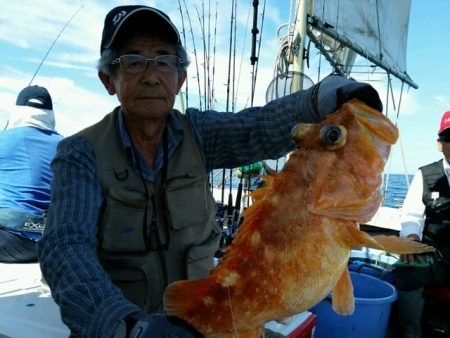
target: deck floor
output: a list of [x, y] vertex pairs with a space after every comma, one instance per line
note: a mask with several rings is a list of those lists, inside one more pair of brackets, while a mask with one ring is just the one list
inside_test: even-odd
[[41, 282], [41, 273], [38, 263], [14, 264], [0, 263], [0, 338], [64, 338], [68, 337], [70, 332], [66, 325], [62, 322], [58, 307], [52, 298], [48, 287]]

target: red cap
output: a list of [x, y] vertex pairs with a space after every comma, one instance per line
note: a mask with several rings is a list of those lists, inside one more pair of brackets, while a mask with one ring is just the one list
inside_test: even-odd
[[449, 128], [450, 128], [450, 111], [448, 111], [444, 113], [441, 120], [439, 132], [438, 134], [440, 134], [445, 130]]

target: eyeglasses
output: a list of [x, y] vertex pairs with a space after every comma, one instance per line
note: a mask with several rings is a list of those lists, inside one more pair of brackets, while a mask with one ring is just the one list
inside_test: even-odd
[[153, 64], [155, 69], [160, 72], [167, 73], [174, 72], [178, 71], [181, 65], [182, 61], [178, 56], [174, 55], [159, 55], [152, 59], [151, 58], [147, 58], [141, 55], [130, 54], [128, 55], [123, 55], [118, 58], [113, 60], [111, 63], [113, 65], [119, 64], [121, 69], [127, 72], [132, 73], [140, 73], [146, 70], [147, 66], [149, 62]]

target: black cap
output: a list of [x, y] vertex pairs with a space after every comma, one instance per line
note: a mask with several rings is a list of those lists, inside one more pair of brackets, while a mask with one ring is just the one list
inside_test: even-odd
[[139, 5], [130, 5], [126, 6], [119, 6], [114, 8], [106, 15], [103, 29], [100, 52], [111, 46], [118, 32], [125, 22], [126, 21], [137, 13], [141, 14], [145, 13], [166, 25], [169, 29], [169, 33], [173, 36], [173, 40], [178, 44], [181, 43], [179, 32], [168, 16], [163, 12], [157, 9], [151, 7]]
[[33, 86], [29, 86], [24, 88], [18, 95], [16, 102], [16, 106], [27, 106], [44, 109], [51, 110], [53, 109], [52, 100], [50, 95], [46, 88], [35, 85]]

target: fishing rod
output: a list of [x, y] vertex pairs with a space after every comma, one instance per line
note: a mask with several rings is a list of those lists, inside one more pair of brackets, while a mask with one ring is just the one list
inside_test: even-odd
[[207, 59], [206, 40], [205, 33], [205, 29], [204, 8], [204, 4], [202, 1], [202, 17], [201, 19], [200, 14], [197, 6], [194, 6], [196, 10], [198, 18], [200, 24], [202, 41], [203, 41], [203, 61], [204, 59], [203, 66], [203, 87], [204, 93], [203, 97], [204, 101], [205, 109], [207, 109], [207, 79], [206, 81], [207, 75], [207, 65], [206, 67]]
[[38, 66], [29, 83], [28, 86], [30, 86], [35, 77], [46, 59], [50, 52], [53, 47], [65, 29], [72, 20], [76, 15], [82, 8], [85, 5], [81, 5], [79, 9], [75, 11], [73, 15], [70, 18], [65, 24], [49, 48]]
[[[236, 19], [237, 1], [233, 0], [232, 3], [231, 21], [230, 30], [229, 62], [228, 67], [227, 94], [226, 111], [229, 112], [230, 90], [230, 85], [232, 82], [232, 94], [234, 98], [235, 80], [235, 56], [236, 34]], [[232, 229], [232, 223], [234, 218], [233, 199], [232, 195], [233, 177], [233, 169], [230, 169], [229, 193], [228, 200], [228, 220], [227, 224], [229, 229]], [[233, 99], [232, 101], [232, 112], [235, 111]], [[231, 83], [230, 78], [233, 71], [233, 79]]]
[[[251, 63], [253, 67], [252, 74], [253, 72], [252, 80], [251, 103], [252, 108], [254, 104], [254, 97], [256, 89], [256, 82], [258, 70], [259, 62], [259, 57], [261, 48], [263, 28], [264, 26], [265, 16], [266, 0], [264, 2], [261, 20], [261, 29], [256, 31], [255, 33], [254, 42], [256, 44], [256, 34], [260, 33], [261, 34], [260, 38], [258, 42], [258, 46], [257, 55], [253, 55], [253, 40], [252, 43], [252, 54], [250, 60], [252, 61], [250, 62], [254, 61], [254, 63]], [[256, 9], [255, 9], [253, 18], [254, 20], [254, 26], [258, 25], [257, 24], [257, 15], [256, 15], [258, 10], [257, 8], [259, 4], [260, 3], [256, 3]], [[255, 2], [254, 0], [254, 4], [255, 6]], [[254, 57], [254, 59], [251, 58]], [[253, 34], [253, 29], [252, 32]]]
[[[233, 33], [233, 23], [235, 14], [234, 11], [234, 4], [235, 0], [233, 0], [232, 3], [231, 15], [230, 26], [230, 35], [229, 54], [228, 71], [227, 84], [226, 82], [227, 89], [226, 108], [226, 112], [229, 112], [230, 90], [230, 85], [231, 79], [230, 81], [231, 73], [231, 55], [232, 51]], [[224, 201], [225, 181], [226, 174], [225, 171], [225, 167], [223, 170], [222, 180], [223, 184], [222, 189], [222, 202]], [[230, 179], [231, 181], [232, 173], [231, 168], [230, 171]], [[231, 184], [230, 186], [230, 194], [231, 196]], [[229, 202], [230, 200], [230, 196], [229, 197]]]
[[237, 22], [236, 18], [237, 8], [237, 1], [235, 1], [235, 10], [234, 8], [235, 18], [233, 28], [234, 32], [233, 47], [233, 56], [232, 58], [233, 62], [232, 73], [233, 71], [232, 82], [232, 98], [233, 98], [231, 102], [232, 106], [231, 111], [234, 113], [236, 111], [235, 102], [236, 104], [234, 97], [235, 99], [236, 79], [236, 51], [237, 31]]
[[215, 102], [215, 85], [214, 87], [215, 79], [215, 65], [216, 47], [217, 27], [217, 22], [218, 6], [218, 2], [216, 1], [215, 19], [214, 32], [213, 54], [212, 75], [211, 91], [210, 100], [210, 108], [214, 108], [213, 102]]
[[[184, 18], [183, 14], [180, 0], [178, 0], [178, 7], [180, 14], [182, 25], [182, 31], [183, 41], [183, 45], [186, 46], [186, 34], [185, 29]], [[188, 96], [189, 90], [189, 83], [188, 78], [187, 76], [185, 81], [186, 93], [186, 107], [189, 107], [189, 100]], [[181, 92], [180, 95], [182, 95]], [[184, 110], [183, 113], [185, 112]]]
[[208, 40], [207, 49], [208, 60], [207, 64], [208, 78], [207, 76], [208, 81], [207, 85], [208, 101], [207, 109], [209, 110], [210, 109], [210, 105], [211, 99], [210, 101], [211, 91], [210, 70], [210, 61], [211, 33], [211, 0], [208, 0], [208, 28], [207, 33], [208, 31], [208, 37], [207, 42]]
[[200, 78], [198, 62], [198, 58], [197, 53], [194, 36], [193, 34], [192, 23], [190, 17], [189, 11], [187, 7], [186, 2], [187, 1], [183, 0], [184, 5], [186, 14], [188, 19], [193, 46], [193, 50], [194, 54], [196, 68], [197, 80], [198, 88], [199, 102], [200, 110], [202, 110], [201, 89]]
[[[236, 93], [239, 92], [240, 80], [242, 72], [242, 67], [244, 56], [246, 44], [247, 34], [244, 34], [244, 39], [242, 45], [242, 49], [241, 53], [239, 69], [238, 74], [239, 74], [238, 77], [236, 89]], [[247, 18], [245, 31], [247, 31], [249, 20], [250, 13], [251, 3], [249, 3], [249, 8]], [[237, 101], [237, 94], [235, 95], [233, 99], [236, 104]], [[248, 106], [247, 105], [247, 103], [245, 103], [244, 107]]]

